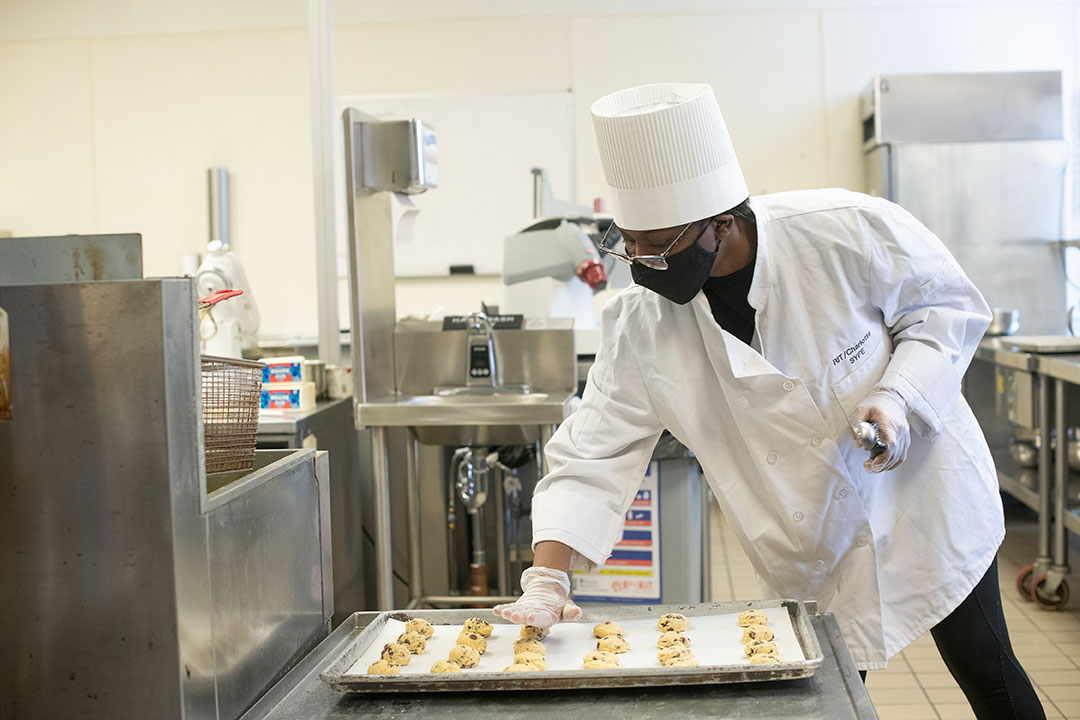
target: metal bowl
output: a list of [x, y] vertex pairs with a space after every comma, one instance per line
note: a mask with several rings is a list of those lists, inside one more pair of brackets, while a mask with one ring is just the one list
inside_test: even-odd
[[988, 336], [1007, 336], [1015, 334], [1019, 330], [1020, 322], [1020, 313], [1019, 309], [1011, 309], [993, 308], [991, 322], [985, 334]]
[[326, 363], [320, 360], [305, 360], [304, 364], [310, 368], [312, 381], [316, 384], [316, 398], [322, 398], [327, 391], [327, 386]]

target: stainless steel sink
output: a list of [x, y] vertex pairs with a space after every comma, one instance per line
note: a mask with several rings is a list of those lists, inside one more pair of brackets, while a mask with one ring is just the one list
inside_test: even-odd
[[405, 426], [410, 428], [420, 442], [427, 444], [454, 445], [481, 445], [532, 444], [540, 438], [540, 427], [557, 425], [563, 421], [570, 394], [558, 396], [543, 392], [524, 393], [512, 392], [506, 393], [465, 393], [446, 395], [419, 395], [374, 403], [366, 403], [358, 406], [358, 416], [363, 424], [371, 426]]
[[462, 406], [511, 405], [519, 404], [532, 405], [547, 402], [550, 395], [544, 393], [531, 393], [527, 394], [515, 393], [504, 394], [500, 393], [482, 394], [463, 393], [451, 395], [429, 395], [412, 397], [397, 404], [403, 406], [432, 406], [451, 405]]

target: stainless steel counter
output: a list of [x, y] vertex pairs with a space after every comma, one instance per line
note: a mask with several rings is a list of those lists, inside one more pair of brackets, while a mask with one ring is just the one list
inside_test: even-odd
[[1020, 350], [1008, 344], [1007, 338], [994, 337], [984, 339], [976, 349], [975, 357], [986, 362], [1023, 371], [1035, 372], [1040, 357], [1035, 354]]
[[302, 411], [286, 411], [264, 410], [260, 412], [258, 424], [258, 435], [286, 435], [291, 436], [300, 433], [314, 420], [323, 414], [337, 407], [351, 402], [351, 398], [339, 398], [341, 399], [320, 400], [312, 410]]
[[777, 720], [864, 720], [878, 718], [831, 613], [812, 616], [811, 621], [823, 651], [825, 661], [811, 678], [773, 682], [664, 688], [633, 688], [605, 690], [485, 692], [430, 694], [341, 694], [331, 688], [318, 676], [378, 613], [363, 613], [338, 628], [261, 699], [241, 720], [332, 720], [361, 717], [391, 717], [442, 718], [456, 714], [471, 719], [512, 720], [516, 718], [577, 718], [628, 711], [641, 720], [680, 718], [769, 718]]

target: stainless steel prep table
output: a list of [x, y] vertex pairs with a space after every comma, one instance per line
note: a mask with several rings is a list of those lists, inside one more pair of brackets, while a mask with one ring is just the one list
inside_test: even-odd
[[[976, 358], [1000, 366], [1033, 374], [1036, 379], [1038, 402], [1036, 422], [1039, 440], [1038, 492], [1033, 492], [1018, 481], [999, 470], [998, 475], [1001, 488], [1035, 510], [1039, 517], [1039, 550], [1033, 566], [1022, 568], [1017, 583], [1022, 588], [1030, 581], [1047, 590], [1046, 594], [1037, 598], [1042, 605], [1051, 608], [1062, 608], [1068, 600], [1069, 593], [1065, 577], [1069, 572], [1066, 530], [1080, 531], [1080, 516], [1067, 507], [1066, 496], [1070, 473], [1067, 458], [1068, 442], [1056, 442], [1054, 462], [1050, 458], [1051, 447], [1049, 428], [1054, 427], [1058, 438], [1067, 438], [1069, 425], [1069, 385], [1080, 386], [1080, 354], [1033, 353], [1010, 347], [1008, 337], [984, 339], [976, 353]], [[1054, 411], [1053, 422], [1050, 417], [1051, 406]], [[1053, 483], [1050, 478], [1051, 468], [1054, 474]]]
[[329, 636], [244, 715], [241, 720], [325, 720], [377, 716], [439, 718], [452, 714], [464, 714], [469, 718], [509, 720], [520, 717], [536, 718], [543, 717], [575, 718], [630, 709], [640, 720], [713, 717], [791, 720], [869, 720], [877, 717], [832, 614], [811, 614], [811, 621], [825, 658], [813, 677], [773, 682], [681, 687], [575, 691], [522, 691], [425, 694], [343, 694], [334, 690], [318, 677], [378, 613], [358, 613]]

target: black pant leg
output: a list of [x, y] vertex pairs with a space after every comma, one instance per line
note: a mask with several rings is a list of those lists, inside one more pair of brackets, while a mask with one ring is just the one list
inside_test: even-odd
[[1045, 720], [1045, 712], [1027, 676], [1012, 650], [1003, 612], [995, 558], [988, 571], [961, 605], [930, 631], [947, 667], [963, 691], [979, 720]]

